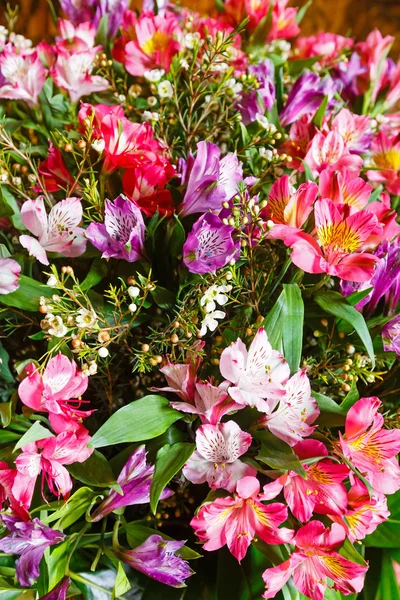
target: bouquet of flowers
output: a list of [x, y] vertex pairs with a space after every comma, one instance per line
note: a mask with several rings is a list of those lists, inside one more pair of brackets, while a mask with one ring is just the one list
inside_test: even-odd
[[56, 40], [36, 45], [16, 32], [18, 12], [7, 8], [7, 27], [0, 28], [0, 419], [0, 598], [16, 599], [29, 588], [34, 599], [84, 598], [249, 600], [263, 597], [287, 600], [397, 599], [400, 552], [400, 418], [397, 411], [400, 386], [400, 227], [397, 223], [400, 193], [400, 68], [388, 55], [393, 39], [374, 30], [364, 42], [326, 32], [301, 37], [299, 25], [307, 8], [287, 7], [287, 0], [218, 0], [207, 17], [182, 6], [144, 0], [141, 12], [124, 0], [62, 0], [53, 11], [58, 29]]

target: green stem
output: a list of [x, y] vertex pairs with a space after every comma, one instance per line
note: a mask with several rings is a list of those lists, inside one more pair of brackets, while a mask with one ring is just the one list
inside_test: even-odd
[[87, 530], [91, 527], [91, 523], [87, 523], [79, 533], [77, 536], [75, 541], [69, 553], [65, 569], [65, 574], [67, 575], [69, 571], [69, 566], [72, 556], [83, 536]]

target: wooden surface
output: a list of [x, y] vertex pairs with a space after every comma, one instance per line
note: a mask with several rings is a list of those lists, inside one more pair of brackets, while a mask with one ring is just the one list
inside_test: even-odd
[[[384, 35], [391, 34], [397, 37], [393, 52], [395, 59], [400, 52], [400, 0], [314, 0], [312, 6], [309, 8], [302, 24], [302, 32], [307, 36], [322, 30], [355, 36], [357, 40], [365, 38], [369, 31], [376, 27], [380, 29]], [[49, 39], [54, 33], [54, 28], [47, 0], [9, 0], [11, 5], [20, 4], [20, 16], [17, 28], [19, 32], [33, 39], [35, 43], [43, 39]], [[214, 0], [187, 0], [186, 4], [192, 8], [202, 11], [206, 11], [207, 7], [214, 4]], [[0, 0], [0, 17], [4, 12], [8, 0]], [[300, 6], [304, 0], [292, 1]], [[134, 4], [141, 0], [132, 0]], [[57, 6], [57, 0], [53, 2]]]

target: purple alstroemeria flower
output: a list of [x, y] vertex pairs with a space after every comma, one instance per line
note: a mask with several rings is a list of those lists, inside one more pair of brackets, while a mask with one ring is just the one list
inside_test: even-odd
[[140, 208], [120, 194], [113, 202], [107, 201], [105, 206], [104, 223], [91, 223], [86, 231], [86, 236], [93, 245], [102, 252], [102, 257], [106, 259], [112, 258], [123, 259], [129, 262], [133, 262], [144, 258], [144, 244], [145, 226]]
[[[126, 506], [144, 504], [150, 502], [150, 489], [155, 466], [146, 463], [146, 453], [145, 446], [143, 445], [135, 450], [124, 466], [117, 480], [121, 488], [123, 493], [121, 494], [112, 489], [109, 494], [98, 507], [91, 516], [92, 521], [97, 522], [115, 510]], [[168, 497], [174, 493], [166, 487], [161, 496], [161, 500]]]
[[246, 125], [256, 120], [257, 114], [264, 114], [266, 110], [270, 110], [275, 100], [275, 87], [273, 82], [274, 72], [274, 65], [268, 58], [264, 62], [257, 65], [250, 65], [248, 69], [249, 73], [254, 75], [257, 79], [259, 86], [257, 89], [243, 94], [241, 98], [237, 103], [237, 107], [241, 114], [243, 124]]
[[28, 587], [32, 586], [39, 575], [39, 565], [46, 548], [63, 541], [65, 537], [63, 533], [45, 526], [37, 517], [29, 522], [4, 514], [1, 517], [2, 522], [11, 533], [0, 540], [0, 550], [8, 554], [16, 554], [20, 556], [16, 564], [16, 577], [21, 586]]
[[223, 267], [233, 259], [237, 259], [240, 255], [240, 244], [239, 240], [234, 240], [233, 236], [235, 229], [228, 225], [224, 225], [221, 219], [217, 216], [211, 213], [206, 213], [197, 220], [188, 236], [183, 248], [183, 262], [190, 272], [202, 274], [209, 273], [215, 273], [216, 270]]
[[194, 574], [187, 562], [175, 554], [184, 546], [185, 541], [171, 541], [163, 539], [160, 535], [153, 534], [143, 543], [134, 549], [129, 550], [119, 547], [115, 552], [116, 556], [133, 568], [158, 581], [169, 586], [178, 588], [185, 587], [185, 579]]
[[359, 55], [355, 51], [347, 62], [339, 62], [335, 69], [330, 73], [337, 90], [344, 100], [354, 99], [360, 92], [357, 83], [358, 77], [367, 71], [366, 67], [361, 65], [361, 60]]
[[341, 289], [344, 296], [348, 296], [356, 291], [360, 291], [372, 288], [369, 294], [358, 303], [356, 305], [357, 310], [363, 309], [364, 315], [369, 316], [373, 313], [381, 299], [385, 297], [385, 313], [391, 315], [395, 313], [400, 299], [400, 244], [399, 239], [391, 242], [383, 242], [374, 253], [380, 258], [376, 264], [374, 273], [372, 277], [369, 281], [358, 284], [349, 282], [341, 281]]
[[310, 113], [317, 111], [325, 95], [327, 95], [329, 100], [328, 108], [335, 92], [335, 86], [333, 81], [329, 78], [321, 79], [316, 73], [306, 72], [298, 78], [290, 92], [286, 103], [280, 115], [280, 121], [283, 126], [289, 125], [303, 116]]
[[221, 210], [223, 202], [232, 198], [237, 192], [237, 185], [243, 178], [242, 164], [238, 159], [236, 154], [231, 153], [220, 159], [220, 150], [217, 146], [209, 142], [198, 142], [197, 147], [197, 153], [195, 159], [190, 153], [187, 161], [179, 160], [179, 168], [182, 178], [182, 184], [187, 186], [184, 198], [178, 209], [178, 213], [182, 217], [192, 214]]
[[112, 38], [116, 35], [121, 24], [125, 12], [129, 7], [129, 0], [77, 0], [60, 0], [61, 7], [71, 22], [76, 25], [90, 20], [97, 28], [103, 16], [108, 15], [108, 33]]
[[384, 351], [391, 351], [397, 353], [400, 357], [400, 315], [397, 315], [386, 324], [382, 329], [381, 334], [383, 342]]
[[64, 577], [52, 590], [40, 598], [39, 600], [66, 600], [67, 596], [67, 592], [71, 582], [71, 579], [68, 577]]

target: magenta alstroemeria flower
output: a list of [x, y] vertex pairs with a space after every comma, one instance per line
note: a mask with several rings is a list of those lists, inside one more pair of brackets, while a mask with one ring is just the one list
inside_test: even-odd
[[328, 198], [336, 205], [340, 205], [345, 204], [351, 214], [361, 210], [367, 206], [373, 187], [360, 177], [356, 176], [354, 172], [352, 172], [345, 168], [343, 168], [338, 171], [325, 170], [320, 173], [319, 178], [319, 189], [321, 198]]
[[275, 401], [275, 406], [272, 406], [273, 412], [269, 412], [258, 420], [258, 425], [268, 429], [277, 437], [291, 446], [293, 446], [314, 432], [315, 426], [310, 425], [317, 419], [320, 412], [316, 401], [311, 395], [311, 386], [305, 370], [301, 370], [288, 380], [284, 387], [284, 395]]
[[298, 120], [305, 115], [316, 112], [326, 94], [331, 99], [335, 93], [333, 83], [328, 80], [322, 80], [316, 73], [304, 72], [296, 81], [291, 90], [285, 105], [280, 115], [281, 125], [286, 126]]
[[[262, 412], [269, 412], [274, 405], [271, 401], [284, 395], [283, 385], [289, 380], [290, 370], [286, 361], [280, 353], [272, 349], [264, 329], [260, 328], [253, 340], [248, 351], [240, 338], [222, 352], [220, 362], [220, 370], [223, 377], [233, 385], [228, 388], [228, 393], [237, 403], [256, 407]], [[270, 403], [264, 400], [269, 399]]]
[[28, 235], [21, 235], [19, 239], [22, 246], [33, 256], [43, 264], [48, 265], [49, 263], [47, 252], [56, 252], [68, 257], [77, 257], [84, 253], [86, 248], [86, 240], [83, 234], [84, 230], [78, 226], [82, 219], [82, 206], [79, 198], [67, 198], [57, 203], [47, 216], [46, 212], [43, 197], [39, 196], [36, 200], [26, 200], [21, 209], [21, 218], [24, 225], [37, 239]]
[[342, 137], [345, 142], [348, 149], [351, 153], [361, 154], [369, 150], [373, 135], [371, 129], [371, 118], [367, 115], [357, 115], [351, 112], [347, 109], [343, 109], [332, 119], [331, 129], [338, 132]]
[[183, 468], [183, 474], [191, 483], [199, 484], [207, 482], [211, 489], [223, 488], [232, 493], [236, 488], [237, 482], [245, 476], [255, 476], [257, 472], [254, 468], [239, 460], [240, 456], [246, 452], [252, 443], [252, 437], [249, 433], [242, 431], [235, 421], [230, 421], [225, 423], [219, 423], [215, 425], [207, 424], [201, 426], [196, 433], [196, 449]]
[[293, 531], [286, 528], [277, 528], [287, 519], [287, 507], [281, 503], [263, 504], [259, 495], [260, 485], [255, 477], [247, 476], [237, 482], [237, 493], [232, 497], [218, 498], [212, 502], [202, 505], [197, 515], [192, 519], [191, 524], [200, 540], [205, 543], [203, 548], [209, 551], [216, 550], [226, 545], [235, 558], [240, 562], [244, 557], [253, 539], [257, 536], [268, 544], [290, 543], [293, 536]]
[[49, 361], [42, 375], [32, 362], [24, 368], [28, 375], [21, 383], [18, 388], [19, 397], [24, 404], [36, 411], [48, 411], [51, 426], [57, 434], [65, 431], [76, 431], [83, 428], [81, 421], [92, 414], [93, 410], [83, 411], [78, 408], [82, 401], [79, 397], [86, 391], [88, 384], [88, 378], [78, 368], [76, 363], [70, 360], [64, 355], [60, 353]]
[[102, 257], [106, 259], [112, 258], [123, 259], [129, 262], [133, 262], [144, 258], [144, 241], [145, 227], [141, 211], [136, 205], [120, 195], [113, 202], [106, 201], [104, 217], [104, 223], [91, 223], [86, 231], [86, 236], [93, 245], [102, 252]]
[[98, 75], [91, 75], [93, 67], [94, 60], [101, 46], [97, 46], [80, 52], [71, 52], [61, 47], [58, 48], [56, 61], [51, 69], [51, 74], [57, 86], [66, 91], [70, 98], [71, 102], [77, 102], [83, 96], [106, 90], [109, 86], [108, 80]]
[[[154, 472], [154, 466], [146, 463], [146, 450], [144, 444], [134, 451], [122, 469], [117, 481], [121, 488], [123, 493], [121, 494], [112, 489], [108, 495], [91, 515], [91, 520], [97, 522], [115, 510], [126, 506], [144, 504], [150, 502], [150, 489]], [[161, 500], [168, 497], [174, 493], [166, 487], [161, 496]]]
[[238, 191], [237, 186], [243, 177], [242, 165], [235, 154], [231, 153], [221, 159], [219, 148], [210, 142], [198, 142], [197, 147], [197, 153], [195, 158], [190, 154], [186, 163], [181, 160], [180, 165], [182, 176], [182, 184], [187, 186], [184, 198], [177, 210], [181, 217], [196, 213], [204, 213], [208, 211], [221, 211], [222, 203], [231, 199]]
[[361, 398], [352, 406], [347, 415], [344, 436], [339, 432], [341, 449], [344, 455], [366, 478], [374, 489], [385, 494], [391, 494], [400, 489], [400, 469], [396, 456], [400, 451], [400, 430], [383, 430], [384, 418], [378, 411], [382, 403], [377, 397]]
[[39, 94], [46, 80], [47, 69], [45, 69], [37, 52], [18, 53], [9, 43], [2, 51], [0, 58], [0, 90], [0, 98], [23, 100], [30, 106], [37, 105]]
[[27, 444], [22, 448], [22, 452], [15, 460], [17, 471], [12, 490], [14, 497], [24, 505], [30, 506], [36, 482], [38, 476], [42, 473], [42, 494], [45, 479], [53, 494], [67, 499], [72, 488], [72, 479], [64, 465], [69, 465], [77, 462], [81, 463], [88, 459], [94, 450], [87, 447], [90, 437], [86, 429], [81, 430], [76, 432], [65, 431], [56, 437], [51, 437]]
[[[45, 160], [41, 162], [38, 168], [39, 180], [40, 184], [33, 187], [34, 191], [40, 193], [43, 187], [48, 193], [53, 193], [62, 190], [68, 190], [74, 185], [75, 179], [73, 175], [69, 172], [65, 163], [61, 152], [59, 148], [55, 146], [50, 142], [48, 152], [48, 156]], [[82, 188], [77, 184], [74, 189], [77, 192]]]
[[49, 592], [43, 596], [40, 597], [39, 600], [67, 600], [67, 595], [68, 589], [71, 583], [71, 579], [68, 577], [63, 577], [59, 583]]
[[180, 557], [177, 553], [185, 543], [185, 541], [166, 540], [159, 535], [155, 534], [150, 536], [146, 541], [139, 546], [130, 550], [120, 547], [114, 551], [116, 556], [131, 567], [160, 582], [167, 585], [178, 588], [185, 587], [185, 580], [194, 573], [193, 572], [186, 561]]
[[72, 580], [68, 577], [63, 577], [59, 583], [49, 592], [40, 598], [39, 600], [66, 600], [67, 596], [68, 589]]
[[11, 517], [3, 513], [1, 519], [6, 527], [12, 533], [0, 540], [0, 550], [9, 554], [21, 555], [16, 564], [16, 577], [21, 586], [28, 587], [32, 586], [39, 575], [39, 565], [45, 551], [48, 547], [63, 541], [65, 537], [63, 533], [45, 526], [37, 517], [30, 522], [21, 521], [17, 518]]
[[[203, 423], [215, 425], [221, 420], [224, 415], [244, 408], [244, 404], [235, 403], [223, 387], [217, 387], [208, 382], [202, 383], [198, 381], [195, 385], [193, 403], [177, 401], [171, 401], [171, 406], [177, 410], [191, 414], [197, 414]], [[167, 387], [162, 389], [166, 391]]]
[[340, 524], [345, 530], [347, 536], [352, 543], [363, 539], [368, 535], [374, 532], [380, 523], [385, 522], [390, 515], [387, 505], [387, 500], [384, 494], [374, 490], [372, 499], [365, 485], [357, 479], [354, 484], [348, 492], [348, 504], [350, 508], [343, 511], [341, 515], [329, 515], [332, 520]]
[[[285, 499], [293, 515], [302, 522], [307, 522], [311, 517], [313, 513], [341, 515], [346, 511], [348, 502], [346, 489], [342, 482], [349, 476], [349, 470], [347, 466], [339, 464], [327, 459], [323, 459], [311, 464], [303, 464], [307, 474], [307, 479], [303, 478], [293, 471], [289, 471], [272, 483], [263, 488], [265, 499], [276, 496], [283, 489]], [[324, 444], [315, 440], [307, 439], [295, 445], [293, 449], [301, 461], [314, 458], [328, 456], [328, 452]]]
[[383, 328], [381, 332], [383, 342], [384, 350], [389, 351], [396, 352], [400, 357], [400, 315], [397, 315], [386, 324]]
[[19, 278], [21, 271], [21, 267], [19, 263], [13, 259], [9, 258], [0, 258], [0, 294], [6, 294], [11, 293], [17, 290], [19, 286]]
[[10, 508], [13, 514], [18, 516], [21, 519], [25, 521], [29, 520], [29, 504], [20, 501], [14, 497], [13, 490], [14, 481], [17, 474], [16, 469], [9, 468], [8, 464], [4, 462], [0, 462], [0, 508]]
[[229, 225], [224, 225], [222, 221], [218, 216], [211, 213], [206, 213], [197, 220], [188, 236], [183, 248], [183, 262], [190, 272], [199, 274], [212, 273], [228, 264], [233, 259], [237, 259], [240, 255], [240, 241], [232, 239], [235, 229]]
[[328, 578], [334, 581], [334, 588], [346, 595], [361, 591], [368, 566], [359, 565], [341, 556], [336, 550], [345, 540], [346, 536], [345, 529], [335, 522], [330, 530], [325, 528], [322, 522], [312, 521], [298, 530], [294, 540], [296, 547], [295, 551], [288, 560], [281, 564], [265, 570], [263, 576], [266, 586], [266, 591], [262, 597], [267, 598], [274, 598], [292, 576], [295, 587], [310, 600], [323, 600], [325, 591], [329, 587]]

